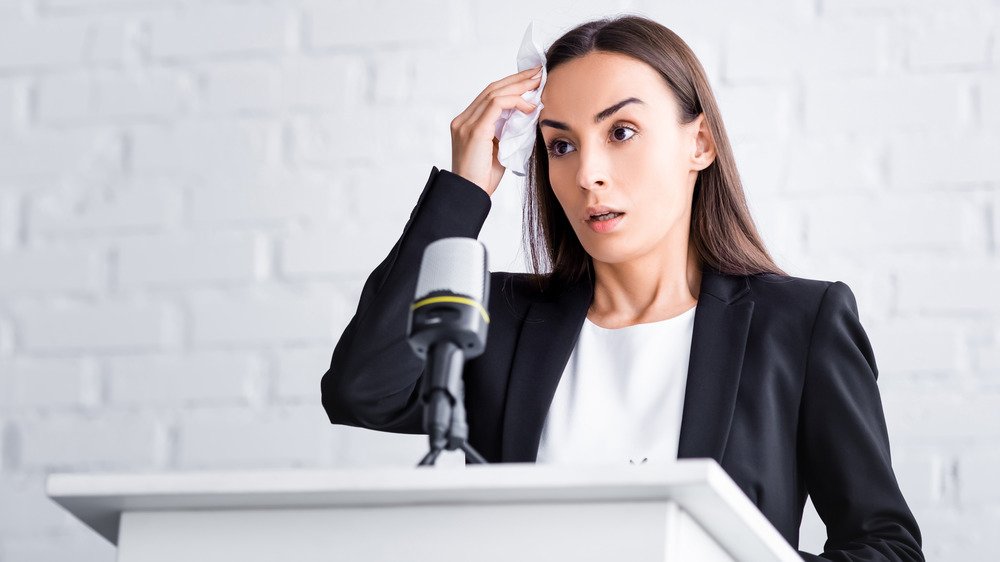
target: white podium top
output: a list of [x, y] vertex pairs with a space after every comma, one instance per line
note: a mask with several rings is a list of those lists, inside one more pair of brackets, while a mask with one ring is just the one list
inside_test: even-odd
[[710, 459], [682, 459], [667, 463], [650, 462], [638, 465], [579, 466], [508, 463], [450, 468], [392, 468], [116, 473], [65, 473], [48, 475], [46, 494], [112, 543], [117, 545], [120, 516], [123, 511], [142, 510], [241, 509], [296, 508], [374, 505], [448, 504], [621, 500], [674, 501], [713, 534], [727, 550], [761, 554], [758, 558], [801, 561], [800, 557], [715, 461]]

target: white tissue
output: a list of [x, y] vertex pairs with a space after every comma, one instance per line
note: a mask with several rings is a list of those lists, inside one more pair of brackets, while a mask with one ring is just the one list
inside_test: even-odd
[[505, 168], [522, 177], [526, 175], [529, 160], [534, 148], [536, 136], [536, 125], [540, 112], [544, 106], [541, 102], [541, 95], [547, 79], [547, 72], [544, 65], [546, 61], [544, 52], [533, 39], [533, 22], [530, 21], [518, 52], [517, 65], [519, 72], [541, 65], [542, 76], [538, 87], [522, 94], [522, 99], [537, 105], [529, 115], [517, 109], [504, 109], [496, 123], [496, 136], [499, 140], [497, 159]]

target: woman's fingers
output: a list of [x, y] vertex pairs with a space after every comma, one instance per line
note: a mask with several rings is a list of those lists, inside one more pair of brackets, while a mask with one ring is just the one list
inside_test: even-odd
[[[537, 88], [540, 78], [536, 78], [525, 81], [519, 81], [497, 89], [492, 92], [482, 101], [475, 108], [468, 118], [472, 121], [478, 121], [488, 104], [483, 102], [495, 98], [506, 98], [511, 96], [515, 96], [523, 101], [522, 94], [531, 90]], [[527, 113], [534, 109], [534, 106], [525, 102], [526, 105], [520, 105], [516, 107]], [[527, 111], [522, 107], [531, 107]], [[513, 106], [505, 105], [504, 108]]]
[[533, 80], [537, 82], [540, 78], [532, 78], [532, 76], [541, 70], [541, 66], [516, 73], [494, 82], [490, 84], [477, 96], [472, 105], [490, 95], [495, 94], [504, 95], [512, 89], [517, 88], [519, 85]]
[[492, 97], [487, 101], [479, 105], [479, 111], [470, 120], [468, 126], [478, 134], [494, 136], [496, 131], [496, 123], [504, 109], [517, 109], [527, 114], [532, 112], [536, 106], [522, 98], [520, 94], [509, 94]]
[[451, 121], [452, 151], [452, 171], [480, 186], [491, 196], [495, 190], [505, 170], [498, 160], [498, 141], [496, 137], [496, 123], [504, 109], [517, 109], [525, 113], [533, 112], [537, 107], [522, 98], [523, 93], [537, 87], [540, 79], [532, 77], [541, 67], [514, 74], [492, 83], [483, 90], [464, 111]]
[[526, 101], [519, 94], [508, 94], [510, 95], [493, 97], [479, 104], [479, 111], [463, 124], [461, 129], [467, 131], [468, 138], [479, 137], [492, 138], [496, 133], [496, 123], [504, 109], [518, 109], [524, 113], [530, 113], [535, 110], [535, 105]]
[[541, 78], [532, 78], [533, 75], [540, 71], [541, 66], [519, 72], [489, 84], [469, 105], [456, 119], [460, 124], [472, 118], [480, 112], [482, 102], [492, 95], [506, 95], [520, 88], [520, 93], [534, 89]]

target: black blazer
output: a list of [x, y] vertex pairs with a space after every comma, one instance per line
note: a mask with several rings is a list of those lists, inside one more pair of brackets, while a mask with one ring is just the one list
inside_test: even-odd
[[[807, 493], [828, 528], [824, 557], [833, 560], [923, 560], [919, 528], [899, 489], [891, 466], [888, 436], [876, 380], [877, 370], [871, 346], [859, 320], [855, 297], [847, 284], [775, 275], [731, 276], [705, 269], [701, 276], [678, 449], [678, 458], [709, 457], [715, 459], [795, 549]], [[431, 241], [450, 236], [477, 237], [490, 209], [492, 200], [477, 184], [435, 166], [397, 243], [366, 280], [356, 312], [336, 345], [329, 368], [321, 380], [322, 404], [332, 423], [400, 433], [423, 434], [419, 390], [423, 365], [405, 340], [408, 309], [413, 301], [423, 250]], [[535, 462], [542, 427], [558, 383], [587, 314], [594, 290], [590, 281], [543, 294], [520, 273], [492, 272], [488, 309], [491, 321], [485, 353], [465, 363], [464, 379], [470, 444], [490, 462]], [[817, 556], [800, 552], [805, 560], [820, 560]]]

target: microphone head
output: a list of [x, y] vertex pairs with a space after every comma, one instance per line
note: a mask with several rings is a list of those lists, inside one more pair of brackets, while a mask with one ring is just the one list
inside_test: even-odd
[[451, 237], [437, 240], [429, 244], [424, 251], [415, 294], [415, 300], [423, 299], [433, 292], [443, 291], [465, 296], [483, 304], [486, 296], [488, 278], [485, 247], [476, 239], [464, 237]]
[[485, 348], [489, 322], [488, 303], [490, 289], [485, 246], [474, 238], [452, 237], [437, 240], [427, 245], [423, 255], [414, 302], [411, 306], [407, 326], [407, 338], [414, 352], [424, 359], [430, 350], [441, 344], [451, 345], [460, 350], [466, 359], [482, 354]]

